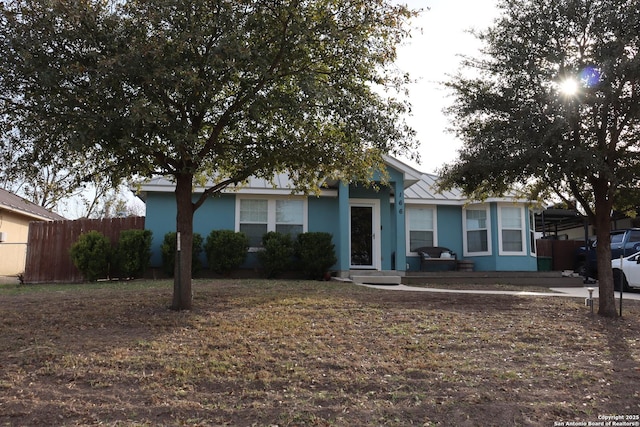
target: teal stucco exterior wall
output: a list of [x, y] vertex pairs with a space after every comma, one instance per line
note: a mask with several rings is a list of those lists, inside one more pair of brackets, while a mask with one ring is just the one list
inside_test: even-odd
[[[307, 231], [318, 231], [332, 234], [338, 261], [332, 270], [348, 271], [350, 266], [349, 239], [349, 229], [350, 204], [359, 200], [376, 200], [380, 206], [379, 230], [375, 231], [380, 243], [379, 264], [381, 270], [418, 271], [420, 266], [418, 256], [406, 256], [406, 232], [402, 174], [390, 169], [390, 184], [376, 189], [364, 186], [340, 184], [336, 193], [319, 197], [310, 195], [307, 200]], [[474, 261], [474, 270], [479, 271], [537, 271], [537, 258], [531, 252], [529, 221], [525, 221], [525, 235], [526, 255], [500, 255], [499, 249], [498, 204], [492, 202], [489, 206], [491, 233], [491, 254], [484, 256], [464, 256], [464, 209], [462, 205], [445, 204], [436, 206], [437, 218], [437, 241], [439, 246], [447, 247], [456, 253], [458, 258]], [[146, 200], [146, 228], [153, 232], [151, 266], [161, 267], [161, 246], [165, 233], [175, 231], [176, 215], [175, 198], [172, 192], [148, 192]], [[236, 194], [231, 193], [209, 198], [194, 214], [194, 232], [200, 233], [205, 240], [212, 229], [235, 229]], [[256, 254], [251, 252], [242, 268], [253, 268], [257, 266]], [[206, 267], [204, 252], [201, 257]]]
[[[161, 267], [161, 246], [165, 234], [176, 230], [176, 207], [174, 193], [153, 192], [148, 194], [146, 202], [146, 212], [145, 227], [153, 232], [151, 255], [151, 267]], [[226, 194], [207, 199], [194, 215], [194, 233], [200, 233], [205, 240], [211, 231], [217, 229], [235, 230], [236, 200], [235, 194]], [[314, 231], [327, 232], [333, 235], [333, 240], [336, 247], [336, 252], [340, 250], [339, 234], [338, 199], [334, 197], [321, 197], [309, 196], [308, 201], [308, 231]], [[258, 263], [255, 254], [249, 253], [243, 268], [253, 268]], [[207, 266], [204, 251], [201, 256], [201, 261]]]
[[[451, 250], [457, 254], [458, 259], [462, 259], [463, 247], [462, 214], [462, 207], [454, 205], [442, 205], [436, 206], [437, 230], [437, 238], [438, 246], [445, 247]], [[407, 257], [407, 262], [409, 265], [409, 271], [420, 271], [420, 260], [416, 255]]]
[[177, 213], [175, 201], [175, 197], [173, 193], [150, 193], [145, 201], [146, 207], [145, 228], [152, 231], [151, 256], [150, 263], [152, 267], [161, 267], [161, 252], [160, 248], [165, 234], [176, 230], [176, 215]]
[[526, 254], [522, 255], [500, 255], [499, 245], [500, 231], [498, 220], [498, 203], [490, 203], [491, 242], [492, 248], [492, 255], [469, 257], [464, 258], [474, 261], [474, 269], [477, 271], [537, 271], [537, 259], [535, 254], [531, 254], [529, 241], [530, 237], [530, 225], [528, 219], [528, 211], [527, 207], [524, 224], [525, 230], [525, 238], [524, 242]]
[[[153, 232], [151, 251], [151, 267], [161, 267], [161, 247], [165, 234], [176, 230], [176, 218], [177, 212], [174, 193], [153, 192], [148, 194], [146, 202], [146, 209], [145, 228]], [[222, 195], [210, 198], [194, 213], [194, 233], [200, 233], [205, 240], [210, 232], [215, 229], [235, 229], [235, 195]], [[204, 251], [201, 255], [201, 261], [206, 265]]]
[[[474, 256], [464, 256], [463, 206], [449, 205], [437, 206], [437, 238], [438, 246], [447, 247], [457, 254], [458, 259], [474, 261], [474, 271], [537, 271], [537, 260], [535, 254], [531, 254], [529, 221], [525, 220], [525, 235], [526, 255], [500, 255], [499, 246], [500, 231], [498, 220], [498, 207], [497, 203], [490, 203], [489, 208], [491, 235], [491, 251], [490, 255]], [[410, 271], [419, 271], [420, 265], [418, 256], [410, 256], [407, 261]]]
[[438, 245], [446, 247], [455, 252], [458, 256], [460, 258], [463, 252], [462, 209], [460, 206], [451, 206], [445, 205], [443, 206], [437, 206], [437, 214], [438, 224], [437, 228], [438, 238]]

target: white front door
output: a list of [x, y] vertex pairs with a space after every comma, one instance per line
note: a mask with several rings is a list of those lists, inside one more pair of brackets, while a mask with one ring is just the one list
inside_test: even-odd
[[350, 267], [353, 269], [380, 269], [380, 238], [379, 234], [380, 226], [380, 205], [378, 200], [352, 200], [350, 203]]

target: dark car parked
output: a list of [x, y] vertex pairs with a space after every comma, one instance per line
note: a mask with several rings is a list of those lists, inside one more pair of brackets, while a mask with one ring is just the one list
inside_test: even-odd
[[[633, 229], [616, 230], [611, 232], [610, 236], [611, 248], [611, 259], [616, 259], [621, 256], [626, 257], [640, 251], [640, 228], [631, 228]], [[596, 253], [597, 239], [589, 241], [588, 246], [580, 247], [576, 255], [576, 262], [575, 271], [586, 278], [587, 277], [597, 278], [597, 270]]]

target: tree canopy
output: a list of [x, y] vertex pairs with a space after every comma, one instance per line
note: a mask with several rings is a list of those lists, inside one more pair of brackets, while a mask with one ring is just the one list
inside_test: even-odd
[[[398, 96], [408, 78], [393, 69], [396, 45], [409, 35], [407, 22], [416, 12], [386, 0], [189, 0], [107, 1], [18, 0], [2, 5], [0, 20], [0, 92], [3, 122], [19, 130], [23, 144], [47, 157], [56, 158], [55, 146], [62, 143], [66, 150], [82, 153], [103, 174], [116, 178], [156, 174], [171, 175], [176, 183], [177, 223], [183, 250], [177, 262], [191, 266], [192, 214], [209, 196], [252, 175], [270, 178], [275, 171], [288, 171], [300, 189], [313, 190], [323, 178], [366, 179], [382, 162], [382, 154], [410, 153], [414, 147], [413, 131], [401, 120], [409, 105]], [[175, 278], [173, 308], [180, 309], [191, 307], [191, 286], [187, 268]], [[213, 183], [196, 201], [192, 200], [193, 184]]]
[[600, 313], [608, 316], [615, 315], [609, 246], [610, 214], [619, 194], [637, 188], [640, 169], [640, 2], [628, 0], [503, 0], [498, 3], [502, 14], [489, 29], [475, 33], [485, 45], [479, 58], [465, 58], [461, 71], [445, 84], [454, 91], [454, 102], [449, 111], [455, 133], [464, 141], [457, 160], [442, 169], [442, 186], [461, 186], [469, 194], [481, 199], [490, 194], [502, 193], [516, 186], [536, 198], [556, 196], [571, 204], [578, 203], [596, 227], [598, 239], [598, 269], [600, 273]]

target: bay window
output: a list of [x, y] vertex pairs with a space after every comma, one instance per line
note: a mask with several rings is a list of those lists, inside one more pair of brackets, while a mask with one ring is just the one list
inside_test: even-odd
[[476, 255], [485, 255], [490, 253], [489, 226], [488, 217], [489, 219], [488, 207], [482, 207], [478, 208], [470, 207], [465, 210], [465, 244], [466, 253], [471, 256]]
[[526, 252], [525, 242], [523, 208], [514, 206], [499, 206], [500, 242], [501, 254], [522, 254]]

